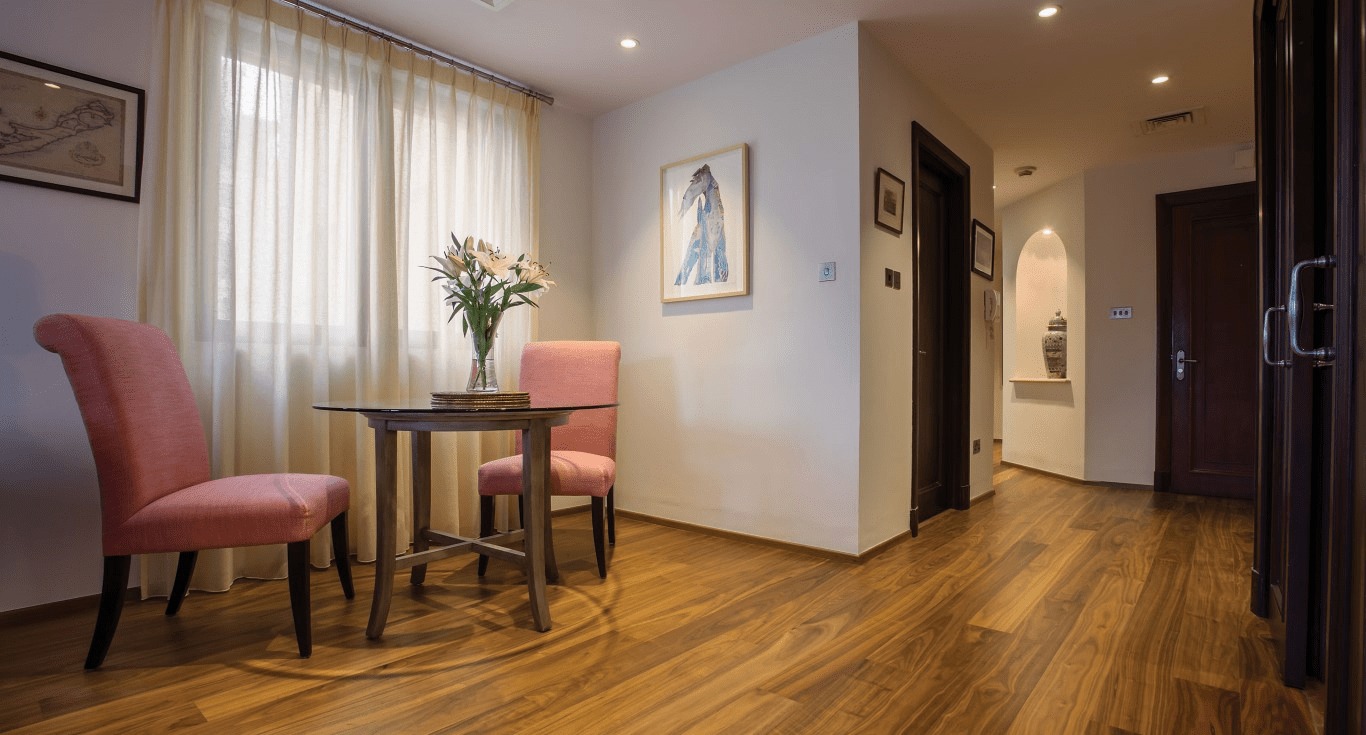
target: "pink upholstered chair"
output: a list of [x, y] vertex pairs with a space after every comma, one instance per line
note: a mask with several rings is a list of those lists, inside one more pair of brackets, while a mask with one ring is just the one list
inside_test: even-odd
[[354, 597], [347, 553], [346, 520], [350, 489], [345, 479], [325, 475], [271, 474], [210, 479], [207, 445], [192, 391], [175, 347], [165, 333], [151, 325], [106, 318], [60, 314], [43, 317], [34, 326], [35, 339], [42, 347], [60, 355], [80, 409], [95, 459], [101, 499], [104, 574], [99, 613], [85, 668], [101, 666], [117, 627], [126, 592], [132, 554], [177, 552], [181, 555], [165, 614], [176, 615], [185, 596], [199, 550], [287, 543], [290, 599], [300, 656], [311, 655], [311, 636], [308, 552], [310, 538], [330, 521], [340, 580], [347, 599]]
[[[551, 429], [550, 494], [591, 497], [592, 524], [599, 575], [606, 578], [606, 544], [615, 545], [614, 494], [617, 408], [576, 411], [566, 424]], [[524, 347], [521, 360], [520, 389], [529, 393], [533, 405], [580, 404], [608, 404], [617, 402], [620, 344], [606, 341], [553, 341], [530, 343]], [[520, 495], [522, 466], [520, 438], [518, 434], [517, 455], [481, 465], [478, 475], [481, 500], [481, 537], [493, 534], [494, 495]], [[488, 558], [481, 555], [478, 570], [481, 577], [486, 570]]]

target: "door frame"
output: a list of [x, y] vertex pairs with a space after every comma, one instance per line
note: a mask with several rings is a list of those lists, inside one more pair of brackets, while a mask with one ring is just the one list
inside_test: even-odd
[[1366, 354], [1366, 335], [1360, 328], [1366, 321], [1366, 216], [1361, 212], [1366, 203], [1366, 78], [1366, 45], [1361, 36], [1366, 27], [1366, 10], [1359, 1], [1336, 3], [1336, 51], [1330, 88], [1333, 99], [1331, 143], [1338, 155], [1331, 160], [1332, 192], [1330, 233], [1339, 262], [1334, 271], [1334, 303], [1356, 307], [1335, 309], [1333, 339], [1338, 352], [1334, 366], [1334, 402], [1332, 462], [1326, 530], [1328, 534], [1325, 687], [1325, 732], [1362, 732], [1366, 725], [1366, 543], [1361, 542], [1366, 529], [1366, 472], [1356, 465], [1366, 452], [1366, 375], [1362, 374], [1361, 361]]
[[1172, 291], [1173, 244], [1172, 239], [1173, 210], [1178, 207], [1197, 203], [1259, 195], [1257, 181], [1251, 181], [1184, 191], [1158, 194], [1156, 198], [1156, 253], [1157, 337], [1156, 364], [1157, 374], [1154, 491], [1171, 492], [1172, 397], [1175, 386], [1172, 365], [1174, 350], [1172, 339], [1173, 300]]
[[[945, 294], [944, 329], [946, 345], [943, 368], [944, 375], [966, 376], [963, 380], [944, 386], [945, 446], [946, 466], [943, 473], [948, 484], [949, 506], [959, 511], [970, 508], [970, 380], [966, 379], [970, 366], [970, 271], [968, 259], [971, 223], [970, 166], [917, 121], [912, 123], [911, 218], [912, 259], [915, 266], [912, 304], [919, 305], [921, 275], [919, 264], [919, 188], [921, 166], [934, 168], [948, 181], [950, 190], [946, 235], [948, 250], [942, 259]], [[918, 525], [916, 491], [920, 487], [912, 458], [912, 527]], [[917, 431], [919, 406], [912, 401], [911, 431]], [[913, 351], [918, 343], [918, 319], [912, 319]], [[912, 394], [917, 376], [912, 364]]]

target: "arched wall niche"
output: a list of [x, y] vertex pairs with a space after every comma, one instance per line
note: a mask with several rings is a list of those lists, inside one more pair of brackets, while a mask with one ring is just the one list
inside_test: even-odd
[[1048, 378], [1042, 352], [1042, 338], [1050, 321], [1059, 310], [1065, 318], [1069, 316], [1068, 293], [1068, 258], [1065, 244], [1055, 231], [1039, 230], [1031, 235], [1023, 246], [1016, 270], [1015, 289], [1015, 346], [1014, 379], [1038, 380]]

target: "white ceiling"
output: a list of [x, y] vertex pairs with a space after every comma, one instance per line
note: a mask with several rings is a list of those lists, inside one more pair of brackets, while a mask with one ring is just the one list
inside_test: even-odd
[[[472, 62], [555, 96], [557, 105], [591, 117], [858, 19], [994, 148], [998, 207], [1091, 167], [1171, 152], [1249, 141], [1253, 138], [1252, 0], [1060, 0], [1061, 13], [1049, 20], [1035, 16], [1045, 0], [518, 0], [496, 12], [470, 0], [323, 0], [325, 5]], [[1144, 118], [1202, 105], [1207, 123], [1199, 127], [1140, 137], [1135, 124]], [[625, 35], [640, 39], [641, 47], [627, 52], [616, 43]], [[1038, 174], [1023, 180], [1012, 172], [1023, 165], [1038, 166]], [[1160, 72], [1172, 80], [1158, 87], [1148, 81]]]

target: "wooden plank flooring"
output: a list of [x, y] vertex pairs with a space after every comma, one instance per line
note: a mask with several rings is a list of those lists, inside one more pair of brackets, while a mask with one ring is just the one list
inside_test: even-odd
[[380, 643], [364, 639], [372, 567], [357, 567], [358, 600], [345, 602], [331, 570], [313, 574], [315, 649], [310, 661], [296, 658], [285, 582], [241, 582], [227, 594], [192, 593], [178, 618], [164, 618], [162, 600], [129, 604], [103, 671], [81, 671], [94, 610], [0, 628], [0, 730], [20, 732], [445, 733], [1240, 733], [1314, 733], [1321, 727], [1306, 695], [1278, 684], [1275, 648], [1266, 623], [1246, 611], [1252, 519], [1248, 503], [1083, 486], [1017, 469], [997, 473], [997, 494], [966, 512], [948, 512], [924, 524], [922, 533], [859, 565], [623, 519], [608, 581], [597, 579], [586, 515], [556, 519], [564, 584], [550, 588], [554, 630], [535, 634], [519, 571], [494, 561], [484, 582], [475, 577], [472, 557], [433, 564], [426, 587], [414, 591], [400, 577], [386, 634]]

